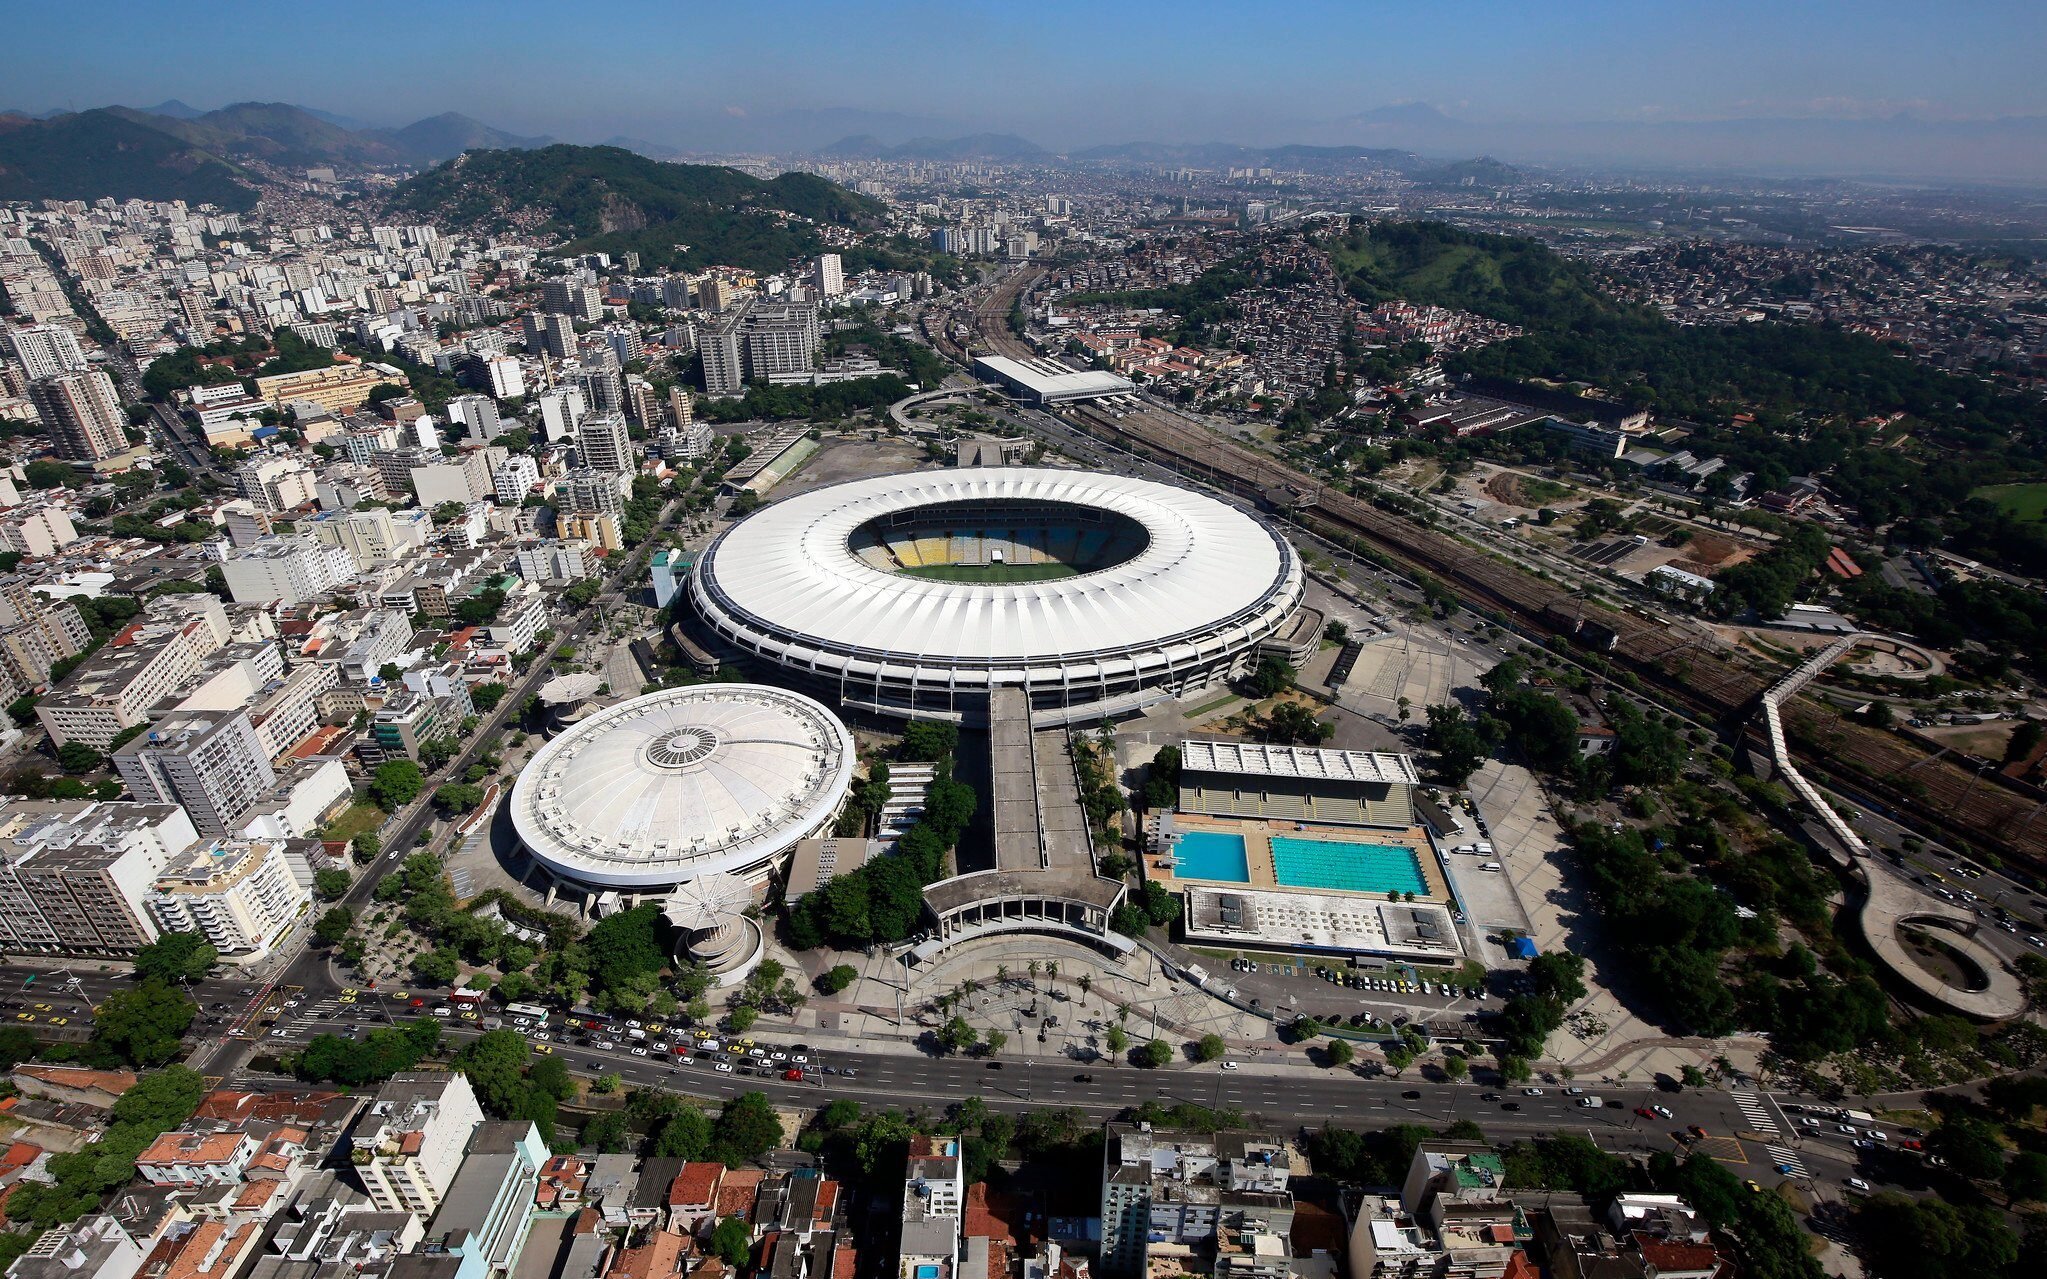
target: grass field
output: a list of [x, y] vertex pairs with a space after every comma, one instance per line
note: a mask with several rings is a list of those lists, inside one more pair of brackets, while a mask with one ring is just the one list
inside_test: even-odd
[[382, 823], [386, 815], [374, 805], [356, 802], [336, 818], [322, 833], [323, 838], [330, 840], [350, 840], [363, 832], [377, 829]]
[[1989, 501], [2016, 519], [2024, 521], [2047, 521], [2047, 481], [1989, 486], [1975, 490], [1971, 495]]
[[927, 565], [919, 567], [905, 567], [898, 571], [903, 575], [940, 581], [980, 584], [1015, 584], [1048, 581], [1075, 576], [1079, 573], [1073, 566], [1059, 563], [1019, 564], [998, 563], [985, 565]]

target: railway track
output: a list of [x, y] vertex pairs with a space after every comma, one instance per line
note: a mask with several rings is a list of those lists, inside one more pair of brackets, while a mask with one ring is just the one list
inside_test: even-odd
[[[1214, 486], [1256, 500], [1286, 489], [1315, 499], [1297, 518], [1331, 539], [1376, 551], [1439, 579], [1463, 599], [1511, 616], [1526, 629], [1575, 638], [1655, 684], [1660, 695], [1712, 722], [1739, 727], [1755, 712], [1769, 679], [1724, 657], [1705, 631], [1588, 601], [1577, 593], [1352, 494], [1330, 488], [1273, 459], [1150, 405], [1120, 412], [1085, 403], [1063, 410], [1068, 420], [1094, 434], [1199, 473]], [[2032, 795], [1918, 750], [1889, 734], [1853, 723], [1807, 698], [1783, 707], [1784, 726], [1805, 773], [1881, 797], [1940, 833], [1962, 836], [2021, 860], [2038, 876], [2047, 874], [2047, 806]], [[973, 338], [993, 353], [1024, 359], [1035, 354], [1006, 327], [1014, 301], [1043, 275], [1041, 267], [1016, 271], [980, 301], [972, 313]], [[935, 347], [967, 368], [972, 355], [949, 334], [927, 332]]]
[[[1441, 579], [1458, 594], [1545, 632], [1577, 637], [1655, 683], [1660, 694], [1714, 722], [1737, 724], [1753, 712], [1769, 680], [1715, 653], [1705, 633], [1586, 601], [1573, 592], [1347, 493], [1318, 486], [1295, 470], [1153, 408], [1123, 412], [1081, 405], [1067, 414], [1085, 429], [1196, 470], [1216, 486], [1253, 499], [1280, 487], [1313, 493], [1316, 501], [1296, 518], [1338, 541], [1360, 542]], [[1919, 751], [1891, 736], [1853, 723], [1803, 698], [1784, 707], [1785, 723], [1806, 771], [1872, 791], [1929, 824], [2009, 853], [2042, 874], [2047, 871], [2047, 808], [2032, 797]], [[1611, 632], [1610, 648], [1599, 643]]]

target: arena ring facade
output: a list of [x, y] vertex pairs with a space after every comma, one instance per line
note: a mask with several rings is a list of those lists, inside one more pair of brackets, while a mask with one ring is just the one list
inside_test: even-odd
[[580, 719], [540, 749], [519, 776], [510, 800], [512, 824], [523, 847], [561, 889], [620, 905], [656, 898], [703, 876], [722, 875], [750, 887], [757, 900], [798, 840], [830, 829], [850, 788], [856, 757], [855, 742], [835, 714], [811, 698], [779, 688], [744, 684], [704, 684], [662, 690], [607, 707]]
[[1077, 722], [1132, 711], [1248, 672], [1263, 645], [1285, 634], [1303, 599], [1306, 577], [1295, 549], [1258, 517], [1201, 493], [1140, 479], [1057, 469], [976, 467], [857, 480], [772, 503], [729, 528], [697, 559], [688, 585], [694, 622], [714, 644], [769, 663], [798, 685], [839, 698], [844, 706], [890, 715], [979, 720], [997, 688], [1022, 688], [1040, 725]]

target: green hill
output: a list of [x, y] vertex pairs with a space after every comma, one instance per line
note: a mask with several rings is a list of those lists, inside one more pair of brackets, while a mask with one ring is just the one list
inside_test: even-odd
[[402, 182], [392, 193], [387, 210], [488, 233], [522, 229], [562, 236], [575, 248], [614, 253], [639, 251], [644, 265], [698, 267], [720, 263], [771, 271], [819, 250], [822, 241], [806, 222], [848, 226], [879, 217], [881, 204], [812, 175], [789, 172], [767, 182], [729, 167], [661, 163], [619, 148], [559, 144], [534, 150], [477, 150]]
[[1464, 310], [1530, 329], [1567, 328], [1590, 319], [1612, 319], [1623, 309], [1600, 292], [1584, 271], [1536, 241], [1471, 232], [1434, 222], [1384, 222], [1372, 224], [1359, 223], [1329, 245], [1332, 261], [1352, 295], [1369, 305], [1394, 298]]
[[213, 204], [241, 212], [254, 206], [257, 194], [242, 170], [212, 151], [158, 127], [185, 123], [157, 117], [143, 124], [122, 110], [98, 109], [37, 121], [19, 116], [0, 117], [0, 200], [128, 198]]

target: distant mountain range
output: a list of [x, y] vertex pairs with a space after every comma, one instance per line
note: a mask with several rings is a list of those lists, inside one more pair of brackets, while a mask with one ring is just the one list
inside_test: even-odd
[[23, 113], [0, 114], [0, 199], [90, 199], [105, 196], [212, 203], [239, 210], [253, 206], [260, 179], [246, 166], [255, 161], [288, 169], [333, 166], [349, 169], [425, 167], [478, 148], [511, 149], [545, 146], [552, 140], [509, 134], [457, 113], [442, 114], [396, 129], [366, 128], [347, 118], [283, 103], [239, 103], [204, 113], [174, 98], [145, 110], [118, 106], [34, 116]]
[[880, 220], [885, 206], [812, 174], [790, 172], [766, 181], [730, 167], [659, 162], [620, 147], [556, 144], [535, 150], [475, 150], [397, 184], [386, 205], [390, 214], [414, 216], [442, 226], [484, 232], [524, 229], [559, 235], [577, 248], [619, 254], [637, 252], [644, 268], [722, 263], [765, 270], [779, 270], [789, 259], [817, 253], [823, 241], [809, 223], [848, 226]]

